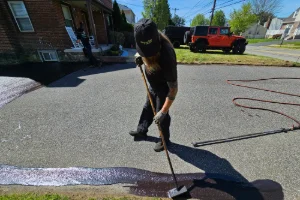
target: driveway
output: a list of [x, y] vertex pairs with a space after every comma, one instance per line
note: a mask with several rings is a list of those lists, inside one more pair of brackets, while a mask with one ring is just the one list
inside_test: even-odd
[[[42, 167], [46, 168], [79, 167], [104, 168], [109, 167], [131, 167], [155, 172], [170, 173], [164, 152], [158, 153], [153, 151], [154, 143], [147, 141], [134, 141], [128, 132], [136, 128], [141, 111], [146, 98], [146, 93], [141, 74], [134, 64], [118, 64], [106, 66], [100, 69], [92, 69], [77, 71], [45, 87], [27, 94], [0, 108], [0, 153], [0, 164], [22, 167]], [[300, 131], [279, 134], [219, 144], [215, 144], [194, 148], [191, 143], [197, 141], [203, 141], [227, 138], [293, 126], [293, 122], [282, 116], [263, 111], [242, 109], [233, 105], [232, 99], [238, 96], [299, 103], [299, 98], [286, 96], [237, 87], [226, 84], [226, 79], [253, 79], [275, 77], [300, 77], [300, 68], [230, 66], [217, 66], [178, 65], [179, 83], [179, 93], [170, 111], [172, 118], [171, 139], [175, 147], [170, 153], [175, 173], [197, 173], [201, 172], [222, 174], [230, 176], [238, 175], [249, 182], [268, 179], [278, 182], [282, 187], [286, 200], [293, 200], [300, 197], [300, 176], [299, 172], [300, 154], [299, 142], [300, 138]], [[248, 85], [299, 94], [300, 81], [295, 80], [274, 80], [261, 82], [248, 83]], [[267, 105], [243, 100], [243, 104], [266, 107], [286, 112], [290, 115], [299, 118], [299, 108], [289, 106]], [[149, 135], [156, 138], [158, 134], [156, 126], [150, 126]]]

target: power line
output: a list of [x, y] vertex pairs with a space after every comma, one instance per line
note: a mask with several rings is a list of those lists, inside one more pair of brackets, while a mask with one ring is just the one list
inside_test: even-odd
[[122, 2], [118, 1], [121, 3], [130, 5], [138, 7], [143, 7], [145, 6], [133, 4], [125, 2]]
[[206, 7], [211, 6], [209, 5], [213, 4], [213, 1], [212, 1], [210, 2], [209, 3], [205, 5], [201, 8], [195, 11], [191, 14], [186, 17], [188, 20], [192, 15], [193, 17], [194, 13], [199, 14], [201, 14], [206, 15], [204, 13], [212, 10], [210, 9], [200, 13], [197, 13], [202, 10]]
[[216, 8], [217, 9], [223, 8], [233, 5], [238, 4], [247, 0], [242, 0], [237, 2], [236, 2], [225, 6]]
[[203, 0], [201, 0], [197, 2], [188, 12], [183, 15], [184, 18], [191, 10], [192, 10]]

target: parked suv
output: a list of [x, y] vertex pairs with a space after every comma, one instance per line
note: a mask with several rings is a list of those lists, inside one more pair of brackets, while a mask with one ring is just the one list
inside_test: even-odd
[[169, 38], [172, 43], [175, 49], [176, 48], [177, 48], [184, 44], [184, 42], [183, 40], [185, 32], [190, 30], [190, 27], [183, 27], [171, 26], [167, 26], [162, 32]]
[[208, 26], [194, 26], [196, 27], [191, 27], [191, 29], [185, 33], [184, 38], [185, 43], [189, 46], [192, 52], [204, 52], [208, 49], [222, 50], [226, 53], [229, 53], [231, 51], [235, 54], [240, 53], [238, 54], [243, 54], [246, 49], [246, 46], [248, 43], [245, 38], [241, 36], [233, 35], [230, 31], [230, 27]]

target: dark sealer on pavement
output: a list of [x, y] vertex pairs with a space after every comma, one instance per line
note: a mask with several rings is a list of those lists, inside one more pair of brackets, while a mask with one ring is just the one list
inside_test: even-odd
[[[130, 193], [141, 196], [162, 197], [167, 197], [167, 192], [174, 187], [173, 179], [171, 174], [157, 173], [139, 169], [118, 167], [114, 168], [65, 168], [21, 168], [5, 165], [0, 165], [0, 185], [20, 185], [43, 186], [87, 185], [99, 185], [124, 184], [129, 184]], [[224, 200], [273, 200], [284, 200], [282, 188], [280, 184], [270, 180], [258, 180], [251, 183], [246, 183], [238, 182], [229, 176], [217, 174], [191, 173], [186, 174], [177, 174], [178, 184], [186, 186], [190, 194], [184, 198]]]

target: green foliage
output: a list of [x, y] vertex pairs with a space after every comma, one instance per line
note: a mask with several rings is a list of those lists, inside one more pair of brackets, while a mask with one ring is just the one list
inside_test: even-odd
[[116, 0], [114, 0], [113, 5], [113, 10], [112, 15], [114, 27], [114, 30], [119, 31], [120, 31], [120, 28], [122, 24], [122, 18], [120, 9]]
[[222, 10], [218, 10], [220, 11], [216, 11], [214, 14], [214, 17], [212, 21], [212, 25], [215, 26], [224, 26], [226, 21], [226, 18], [224, 12]]
[[172, 24], [171, 20], [171, 16], [168, 0], [156, 0], [156, 4], [153, 0], [145, 0], [143, 1], [144, 5], [144, 10], [142, 13], [143, 17], [146, 18], [153, 20], [156, 23], [159, 30], [163, 30], [166, 26]]
[[173, 18], [172, 17], [172, 22], [173, 22], [175, 26], [184, 26], [185, 24], [185, 19], [181, 17], [179, 17], [179, 16], [175, 14]]
[[146, 18], [151, 19], [153, 16], [153, 8], [155, 7], [154, 5], [154, 1], [152, 0], [143, 0], [144, 7], [144, 11], [142, 13], [143, 18]]
[[124, 11], [121, 12], [117, 2], [118, 1], [114, 0], [113, 7], [113, 16], [114, 26], [114, 30], [118, 32], [120, 31], [124, 31], [133, 32], [133, 25], [129, 24], [127, 21]]
[[170, 10], [168, 2], [168, 0], [156, 0], [156, 3], [153, 14], [154, 14], [152, 20], [156, 23], [159, 30], [163, 30], [169, 23], [169, 20], [171, 16]]
[[256, 23], [257, 23], [258, 19], [257, 15], [256, 15], [252, 12], [252, 8], [250, 3], [248, 3], [242, 5], [241, 9], [237, 10], [234, 9], [234, 11], [230, 13], [230, 18], [229, 23], [231, 27], [231, 30], [237, 34], [238, 34], [245, 31], [251, 24]]
[[125, 37], [123, 33], [110, 31], [109, 33], [110, 41], [111, 41], [115, 44], [121, 45], [123, 46], [125, 42]]
[[191, 26], [208, 25], [209, 25], [209, 19], [206, 19], [204, 15], [200, 14], [199, 14], [197, 15], [193, 18], [193, 19], [191, 23]]

